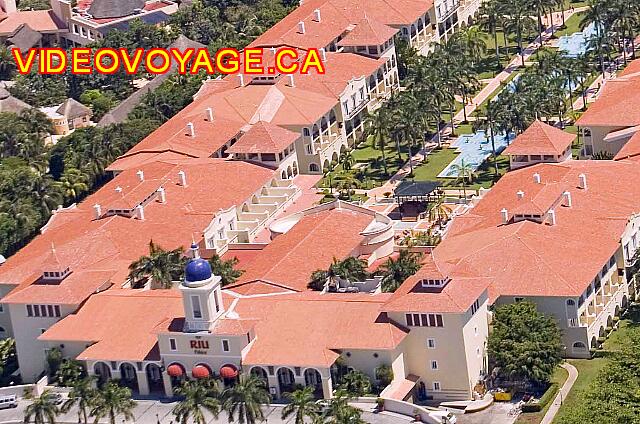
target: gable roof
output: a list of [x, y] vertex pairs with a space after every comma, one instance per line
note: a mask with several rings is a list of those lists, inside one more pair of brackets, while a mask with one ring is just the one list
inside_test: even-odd
[[25, 51], [37, 45], [42, 39], [42, 35], [38, 32], [34, 30], [27, 24], [22, 24], [13, 36], [7, 39], [7, 42], [11, 44], [9, 45], [20, 49], [21, 51]]
[[50, 33], [57, 33], [66, 30], [66, 25], [54, 14], [52, 10], [36, 10], [34, 11], [19, 11], [8, 15], [6, 19], [0, 21], [0, 36], [10, 37], [15, 34], [18, 29], [24, 24], [28, 25], [31, 29], [43, 34]]
[[347, 34], [343, 39], [338, 42], [338, 46], [357, 46], [382, 45], [393, 37], [398, 31], [398, 30], [382, 23], [371, 19], [367, 16], [366, 16], [356, 24], [354, 29], [347, 33]]
[[64, 116], [69, 119], [79, 118], [77, 117], [92, 116], [92, 110], [88, 107], [79, 102], [72, 98], [68, 98], [56, 109], [56, 113]]
[[247, 132], [243, 134], [237, 142], [226, 151], [229, 153], [279, 153], [296, 141], [300, 136], [299, 134], [263, 121], [259, 121], [250, 128]]
[[583, 115], [582, 114], [575, 124], [581, 127], [590, 126], [604, 126], [621, 128], [631, 126], [640, 125], [640, 108], [637, 107], [637, 99], [640, 95], [640, 75], [636, 74], [630, 74], [625, 76], [621, 76], [615, 79], [605, 81], [600, 95], [595, 102], [591, 104]]
[[503, 155], [560, 155], [566, 151], [575, 139], [576, 135], [568, 133], [538, 120], [536, 120], [522, 133], [516, 137], [514, 141], [503, 151]]
[[137, 9], [143, 9], [145, 5], [145, 0], [94, 0], [88, 10], [88, 13], [96, 19], [115, 18], [123, 17], [133, 15]]

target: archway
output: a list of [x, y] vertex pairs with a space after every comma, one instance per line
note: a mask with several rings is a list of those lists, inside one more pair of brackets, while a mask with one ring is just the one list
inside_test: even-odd
[[584, 353], [587, 351], [587, 347], [586, 346], [583, 342], [579, 341], [573, 343], [572, 348], [573, 353]]
[[288, 179], [292, 178], [293, 174], [293, 172], [291, 166], [288, 166], [287, 169], [287, 173], [286, 171], [287, 177]]
[[6, 331], [5, 328], [0, 326], [0, 339], [3, 339], [7, 337]]
[[136, 374], [136, 368], [131, 364], [126, 362], [121, 364], [119, 369], [120, 371], [120, 383], [124, 386], [128, 387], [133, 391], [138, 391], [138, 384]]
[[323, 164], [323, 169], [324, 171], [328, 171], [330, 169], [331, 165], [328, 159], [325, 159], [324, 163]]
[[598, 345], [596, 336], [593, 336], [591, 339], [590, 347], [593, 349], [597, 349]]
[[601, 326], [598, 333], [599, 337], [605, 337], [606, 335], [606, 331], [604, 326]]
[[306, 386], [310, 386], [314, 388], [314, 395], [317, 397], [322, 397], [323, 393], [322, 386], [322, 381], [320, 373], [315, 369], [309, 368], [304, 371], [304, 378]]
[[281, 176], [281, 177], [283, 180], [287, 178], [287, 174], [285, 170], [283, 170]]
[[624, 295], [621, 302], [621, 305], [623, 309], [626, 309], [628, 305], [628, 299], [626, 295]]
[[293, 163], [293, 176], [297, 176], [298, 174], [298, 168], [297, 163], [295, 160]]
[[609, 315], [607, 319], [607, 328], [613, 328], [613, 324], [614, 324], [613, 320], [613, 316], [611, 315]]
[[111, 372], [110, 367], [106, 364], [102, 362], [98, 362], [94, 364], [94, 373], [98, 378], [97, 383], [99, 386], [103, 384], [111, 378]]
[[332, 155], [332, 162], [337, 163], [338, 161], [338, 153], [334, 151]]
[[280, 391], [280, 397], [285, 393], [289, 392], [293, 392], [295, 389], [295, 379], [293, 371], [288, 368], [284, 367], [278, 369], [277, 373], [277, 377]]
[[309, 171], [313, 173], [321, 172], [317, 164], [313, 163], [312, 162], [309, 166]]
[[163, 392], [164, 389], [161, 370], [159, 366], [151, 363], [146, 366], [146, 375], [150, 393], [158, 393]]
[[342, 144], [340, 148], [340, 154], [341, 154], [345, 153], [347, 149], [346, 145]]
[[619, 316], [620, 312], [620, 308], [617, 304], [615, 307], [614, 314], [615, 316]]
[[224, 364], [220, 369], [220, 377], [222, 380], [225, 387], [229, 387], [234, 385], [237, 381], [239, 373], [238, 369], [235, 365], [231, 364]]
[[250, 373], [251, 375], [261, 379], [262, 380], [267, 384], [268, 382], [268, 377], [267, 373], [265, 369], [259, 366], [255, 366], [251, 368]]

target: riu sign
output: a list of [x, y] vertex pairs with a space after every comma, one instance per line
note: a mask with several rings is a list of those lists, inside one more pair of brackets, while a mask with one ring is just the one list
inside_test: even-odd
[[212, 56], [207, 48], [181, 50], [174, 48], [168, 49], [154, 48], [146, 51], [140, 48], [130, 51], [124, 48], [101, 48], [97, 49], [83, 48], [73, 48], [68, 52], [60, 48], [41, 48], [29, 49], [26, 53], [14, 47], [12, 53], [19, 74], [29, 74], [37, 63], [37, 70], [40, 74], [53, 75], [69, 72], [76, 75], [86, 75], [95, 73], [112, 74], [123, 71], [131, 76], [142, 70], [154, 74], [164, 74], [171, 70], [174, 63], [179, 74], [197, 74], [203, 71], [209, 74], [225, 74], [242, 73], [253, 75], [291, 74], [295, 73], [308, 74], [313, 70], [320, 74], [325, 74], [325, 67], [318, 49], [312, 48], [302, 51], [288, 47], [279, 49], [273, 53], [273, 63], [266, 67], [263, 58], [263, 48], [247, 48], [241, 52], [232, 48], [224, 48], [219, 50]]
[[193, 349], [204, 350], [209, 349], [209, 341], [207, 340], [192, 340], [191, 339], [190, 344], [191, 349]]

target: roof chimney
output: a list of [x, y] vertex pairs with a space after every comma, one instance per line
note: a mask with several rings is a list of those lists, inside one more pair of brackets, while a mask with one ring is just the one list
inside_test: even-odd
[[550, 209], [548, 212], [548, 214], [550, 221], [550, 225], [556, 225], [556, 214], [554, 209]]
[[164, 187], [159, 187], [157, 190], [157, 192], [159, 196], [160, 203], [166, 203], [166, 193]]
[[305, 34], [305, 23], [302, 21], [301, 20], [298, 24], [298, 32], [302, 34]]
[[181, 186], [185, 187], [187, 186], [186, 177], [186, 173], [182, 170], [178, 172], [178, 176], [180, 183]]
[[245, 83], [244, 80], [244, 76], [243, 74], [239, 74], [238, 76], [239, 78], [239, 83], [241, 87], [244, 87]]
[[541, 182], [541, 177], [539, 173], [534, 173], [533, 175], [534, 181], [535, 183], [540, 184]]
[[327, 57], [325, 48], [320, 48], [321, 60], [326, 63]]
[[503, 224], [507, 224], [509, 219], [508, 212], [509, 211], [505, 208], [504, 208], [499, 212], [501, 212], [502, 222]]
[[212, 122], [213, 122], [213, 108], [209, 107], [210, 108], [206, 108], [206, 113], [207, 121]]
[[145, 219], [144, 214], [144, 208], [142, 205], [138, 205], [136, 208], [137, 213], [138, 217], [138, 219], [143, 220]]
[[294, 75], [292, 74], [290, 74], [288, 75], [289, 83], [288, 85], [291, 87], [295, 87]]
[[588, 186], [587, 185], [587, 179], [585, 174], [581, 173], [579, 176], [579, 188], [586, 190]]
[[321, 22], [321, 12], [319, 8], [318, 8], [314, 10], [314, 15], [315, 21], [320, 22]]
[[144, 181], [144, 172], [142, 170], [138, 170], [136, 173], [136, 174], [141, 182]]
[[270, 48], [271, 54], [275, 56], [276, 52], [276, 48], [274, 47], [272, 47]]
[[187, 131], [189, 136], [191, 137], [195, 137], [195, 131], [194, 124], [190, 122], [188, 123], [187, 124]]
[[571, 207], [572, 205], [572, 201], [571, 194], [569, 191], [565, 191], [563, 192], [564, 200], [564, 205], [568, 207]]
[[518, 199], [523, 199], [525, 194], [524, 191], [520, 190], [516, 192]]
[[101, 206], [100, 204], [96, 204], [92, 207], [94, 207], [95, 213], [95, 219], [100, 219], [100, 218], [102, 214]]

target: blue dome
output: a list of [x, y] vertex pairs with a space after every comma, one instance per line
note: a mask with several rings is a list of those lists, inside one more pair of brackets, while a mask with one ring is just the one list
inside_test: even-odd
[[200, 258], [196, 258], [189, 261], [185, 268], [185, 280], [191, 282], [205, 281], [212, 277], [212, 272], [210, 264], [204, 259]]

